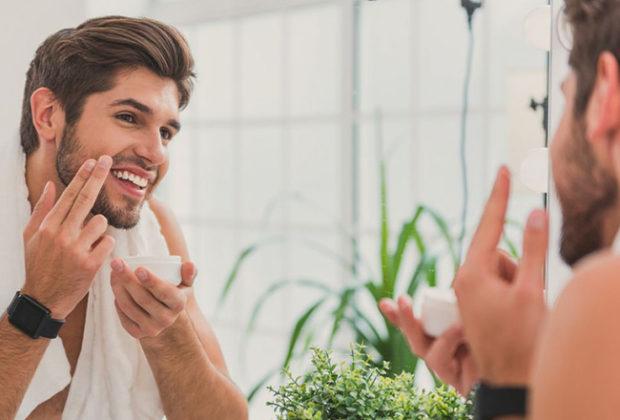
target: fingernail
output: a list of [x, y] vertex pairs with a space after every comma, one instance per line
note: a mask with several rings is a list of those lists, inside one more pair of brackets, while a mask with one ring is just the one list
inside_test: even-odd
[[510, 173], [508, 169], [505, 165], [503, 165], [499, 168], [498, 173], [498, 179], [500, 179], [502, 177], [509, 177], [510, 175]]
[[100, 167], [106, 168], [111, 166], [112, 162], [112, 160], [110, 156], [104, 155], [100, 157], [98, 163]]
[[143, 282], [147, 280], [148, 278], [148, 274], [144, 269], [140, 268], [137, 269], [136, 274], [139, 280], [140, 280]]
[[95, 160], [91, 159], [89, 159], [85, 162], [84, 167], [85, 169], [90, 172], [95, 166]]
[[531, 213], [531, 214], [528, 221], [528, 225], [532, 228], [538, 230], [540, 230], [544, 228], [545, 222], [545, 215], [544, 211], [540, 210], [536, 210]]
[[51, 181], [47, 181], [44, 188], [43, 193], [44, 196], [47, 192], [49, 188], [50, 182]]
[[121, 272], [123, 269], [123, 262], [115, 259], [116, 260], [112, 260], [111, 265], [112, 269], [117, 272]]

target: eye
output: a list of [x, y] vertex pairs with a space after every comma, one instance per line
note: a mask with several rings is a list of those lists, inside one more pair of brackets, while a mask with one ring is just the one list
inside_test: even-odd
[[135, 117], [131, 114], [123, 113], [124, 114], [119, 114], [115, 117], [118, 119], [126, 122], [132, 124], [134, 124], [136, 121]]
[[161, 128], [160, 130], [160, 134], [163, 140], [171, 140], [173, 136], [172, 132], [169, 129], [165, 128]]

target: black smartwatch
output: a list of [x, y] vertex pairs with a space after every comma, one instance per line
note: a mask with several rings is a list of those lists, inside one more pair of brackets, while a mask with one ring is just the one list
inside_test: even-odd
[[528, 392], [526, 387], [497, 387], [481, 382], [476, 390], [474, 409], [475, 414], [474, 418], [477, 420], [491, 420], [503, 416], [525, 416], [526, 414]]
[[51, 311], [31, 297], [23, 294], [18, 291], [12, 301], [7, 311], [9, 322], [14, 326], [25, 334], [34, 339], [41, 337], [52, 339], [57, 337], [60, 329], [66, 321], [51, 318]]

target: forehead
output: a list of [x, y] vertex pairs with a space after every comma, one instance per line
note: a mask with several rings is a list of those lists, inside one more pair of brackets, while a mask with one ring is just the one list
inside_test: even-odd
[[96, 105], [108, 106], [114, 102], [122, 99], [131, 98], [147, 106], [153, 110], [155, 115], [159, 115], [169, 118], [177, 118], [179, 113], [179, 107], [180, 99], [178, 89], [173, 79], [160, 77], [151, 71], [143, 68], [138, 69], [126, 70], [120, 72], [115, 76], [113, 88], [107, 91], [93, 94], [89, 96], [88, 101]]

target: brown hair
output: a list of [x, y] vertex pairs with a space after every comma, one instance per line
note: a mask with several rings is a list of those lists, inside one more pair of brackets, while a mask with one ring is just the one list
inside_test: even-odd
[[27, 156], [39, 147], [39, 139], [32, 121], [30, 98], [33, 92], [40, 87], [47, 87], [52, 91], [65, 112], [66, 123], [69, 127], [79, 119], [86, 98], [91, 94], [112, 89], [115, 77], [119, 71], [130, 68], [145, 67], [161, 77], [170, 78], [176, 82], [180, 98], [179, 109], [186, 107], [190, 97], [194, 78], [193, 68], [194, 62], [186, 40], [175, 28], [153, 19], [110, 16], [88, 20], [75, 28], [63, 29], [48, 37], [38, 48], [27, 73], [24, 92], [20, 130], [21, 144]]
[[565, 8], [564, 15], [572, 30], [572, 47], [569, 58], [569, 63], [576, 75], [577, 84], [574, 110], [575, 116], [580, 117], [585, 111], [596, 80], [597, 64], [600, 54], [605, 51], [609, 51], [620, 61], [620, 16], [620, 0], [565, 0]]

